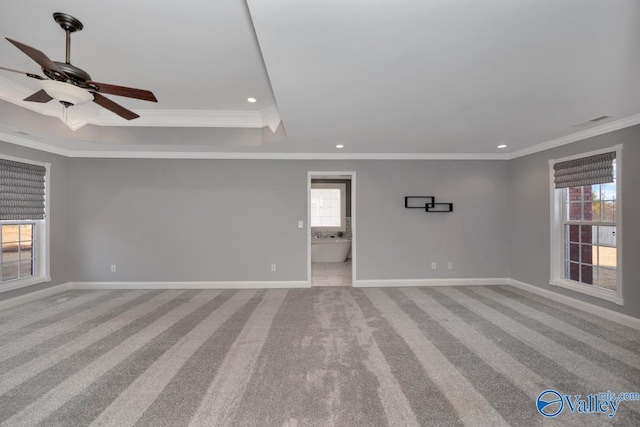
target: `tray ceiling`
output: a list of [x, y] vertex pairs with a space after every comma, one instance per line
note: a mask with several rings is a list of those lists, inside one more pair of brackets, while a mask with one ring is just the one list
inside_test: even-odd
[[[598, 0], [549, 0], [363, 1], [238, 0], [221, 2], [190, 0], [181, 2], [116, 0], [108, 2], [22, 0], [5, 2], [0, 19], [1, 34], [42, 50], [55, 61], [64, 59], [64, 33], [50, 16], [57, 11], [72, 14], [84, 23], [84, 30], [72, 35], [72, 63], [88, 71], [95, 80], [153, 90], [160, 102], [154, 104], [113, 96], [114, 100], [142, 116], [129, 122], [91, 105], [72, 107], [65, 112], [58, 103], [27, 105], [21, 99], [39, 89], [36, 80], [0, 70], [0, 139], [68, 155], [163, 156], [237, 157], [354, 158], [505, 158], [640, 123], [640, 2], [629, 0], [606, 2]], [[0, 41], [0, 66], [38, 73], [40, 67], [4, 39]], [[574, 126], [603, 115], [611, 117], [593, 124]]]

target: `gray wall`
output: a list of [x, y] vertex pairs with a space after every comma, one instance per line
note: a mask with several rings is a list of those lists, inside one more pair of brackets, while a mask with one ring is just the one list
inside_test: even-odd
[[[511, 247], [510, 251], [511, 277], [517, 280], [640, 318], [640, 248], [640, 224], [637, 220], [640, 216], [640, 169], [636, 166], [640, 158], [640, 126], [635, 126], [513, 160], [509, 162], [511, 187], [509, 201], [511, 214], [510, 235]], [[561, 288], [549, 285], [550, 273], [550, 217], [549, 160], [586, 152], [615, 145], [620, 143], [624, 144], [622, 155], [623, 241], [623, 258], [622, 263], [623, 287], [625, 303], [624, 307]]]
[[[67, 281], [190, 281], [307, 280], [307, 257], [306, 208], [307, 171], [356, 171], [357, 278], [361, 280], [509, 277], [640, 318], [640, 252], [640, 224], [632, 220], [640, 217], [640, 170], [633, 165], [640, 157], [640, 125], [510, 161], [352, 161], [69, 159], [0, 142], [0, 153], [52, 163], [51, 250], [51, 283], [0, 294], [0, 300]], [[624, 238], [623, 249], [624, 307], [549, 285], [549, 199], [548, 160], [610, 146], [624, 142], [623, 158]], [[436, 196], [438, 201], [455, 203], [453, 213], [428, 214], [418, 209], [404, 209], [403, 204], [406, 195]], [[297, 229], [297, 220], [305, 220], [305, 228]], [[111, 264], [119, 266], [116, 274], [108, 271]], [[269, 272], [272, 263], [278, 264], [278, 272]], [[438, 262], [438, 270], [430, 270], [430, 262]], [[448, 261], [454, 262], [454, 270], [445, 269]]]
[[6, 299], [52, 286], [68, 282], [72, 279], [69, 273], [69, 248], [68, 244], [69, 230], [68, 190], [69, 186], [69, 179], [68, 172], [70, 159], [52, 154], [26, 148], [0, 141], [0, 154], [36, 161], [51, 163], [51, 185], [50, 190], [51, 200], [49, 216], [50, 220], [50, 272], [52, 281], [50, 282], [2, 293], [0, 293], [0, 300]]
[[[307, 280], [307, 171], [356, 171], [357, 279], [415, 279], [445, 277], [509, 277], [507, 229], [508, 219], [508, 162], [497, 161], [351, 161], [72, 159], [69, 191], [71, 210], [71, 275], [75, 281], [174, 281]], [[431, 214], [404, 208], [404, 195], [435, 195], [439, 201], [454, 202], [454, 212]], [[305, 220], [305, 229], [297, 229], [297, 220]], [[431, 261], [438, 262], [438, 270], [430, 270]], [[454, 270], [446, 270], [447, 261], [454, 262]], [[110, 264], [117, 264], [118, 272], [109, 272]], [[270, 272], [270, 264], [278, 264], [277, 272]]]

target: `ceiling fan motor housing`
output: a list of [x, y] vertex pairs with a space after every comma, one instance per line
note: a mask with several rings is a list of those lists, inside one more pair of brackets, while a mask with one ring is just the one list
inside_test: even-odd
[[55, 71], [51, 70], [42, 69], [43, 73], [50, 79], [64, 82], [67, 81], [77, 86], [89, 89], [90, 87], [84, 83], [91, 80], [91, 76], [87, 72], [80, 68], [68, 63], [53, 61], [56, 65], [66, 73], [69, 78], [69, 80]]

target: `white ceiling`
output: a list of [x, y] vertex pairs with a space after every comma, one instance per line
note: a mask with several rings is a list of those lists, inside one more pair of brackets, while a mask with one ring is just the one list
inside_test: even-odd
[[[12, 0], [3, 2], [0, 17], [1, 34], [40, 49], [55, 61], [64, 59], [64, 33], [51, 17], [52, 12], [66, 12], [83, 21], [85, 29], [72, 35], [71, 62], [89, 72], [94, 80], [152, 90], [160, 101], [156, 104], [112, 96], [113, 100], [143, 116], [129, 123], [94, 105], [71, 107], [64, 126], [61, 107], [50, 101], [44, 115], [26, 109], [20, 99], [39, 89], [36, 80], [0, 70], [0, 138], [69, 155], [143, 156], [146, 152], [173, 156], [283, 156], [368, 157], [505, 157], [563, 143], [640, 122], [640, 3], [636, 0], [384, 0], [326, 0], [313, 2], [294, 0], [154, 1]], [[0, 43], [0, 66], [38, 73], [38, 65], [4, 39]], [[613, 116], [590, 127], [573, 126], [601, 115]], [[245, 101], [249, 95], [259, 100], [255, 105]], [[497, 150], [497, 144], [509, 144], [506, 150]], [[274, 134], [280, 117], [283, 123]]]

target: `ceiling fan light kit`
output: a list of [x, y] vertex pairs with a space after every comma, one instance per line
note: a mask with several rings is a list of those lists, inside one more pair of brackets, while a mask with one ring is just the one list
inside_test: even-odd
[[70, 37], [72, 33], [83, 29], [83, 24], [73, 16], [63, 13], [57, 12], [52, 15], [54, 19], [66, 33], [66, 50], [65, 63], [53, 61], [39, 50], [7, 37], [7, 40], [40, 65], [44, 74], [47, 78], [41, 76], [4, 67], [0, 67], [0, 69], [25, 75], [38, 80], [43, 89], [24, 99], [23, 101], [45, 103], [53, 99], [57, 100], [66, 108], [87, 103], [91, 101], [127, 120], [136, 119], [138, 115], [105, 97], [101, 94], [116, 95], [153, 102], [158, 102], [153, 92], [146, 90], [95, 82], [87, 72], [71, 64], [70, 59]]
[[94, 96], [89, 91], [74, 85], [54, 80], [43, 80], [39, 82], [43, 89], [48, 95], [57, 100], [66, 107], [84, 104], [94, 100]]

